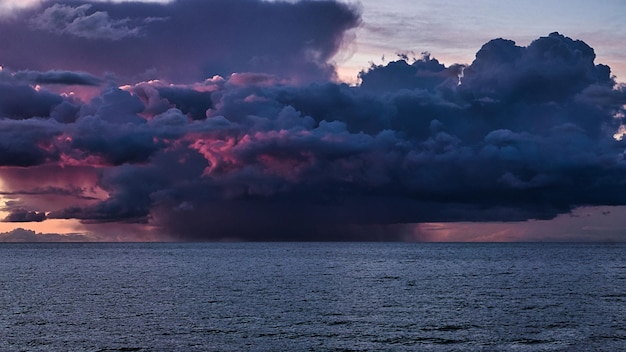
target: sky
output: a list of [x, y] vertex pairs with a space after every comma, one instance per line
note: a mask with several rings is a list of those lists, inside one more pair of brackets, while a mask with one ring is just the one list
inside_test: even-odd
[[502, 1], [400, 1], [379, 2], [220, 0], [184, 0], [156, 2], [18, 1], [0, 1], [0, 224], [0, 240], [7, 241], [475, 241], [626, 241], [625, 140], [626, 90], [624, 86], [626, 29], [618, 23], [626, 12], [623, 2], [554, 1], [530, 2]]
[[469, 64], [473, 61], [476, 51], [489, 40], [499, 37], [514, 40], [520, 45], [526, 46], [539, 37], [557, 31], [570, 37], [585, 41], [595, 49], [599, 62], [610, 66], [621, 82], [626, 81], [626, 56], [621, 43], [626, 42], [626, 29], [623, 25], [623, 19], [626, 14], [626, 4], [620, 0], [607, 0], [600, 2], [581, 0], [564, 1], [560, 0], [526, 1], [497, 0], [455, 1], [425, 0], [395, 0], [387, 1], [365, 0], [360, 2], [363, 24], [358, 28], [352, 54], [348, 60], [341, 62], [340, 71], [344, 80], [353, 82], [356, 73], [368, 66], [368, 62], [382, 63], [382, 55], [388, 60], [395, 60], [397, 53], [411, 52], [418, 54], [427, 51], [447, 65], [458, 63]]

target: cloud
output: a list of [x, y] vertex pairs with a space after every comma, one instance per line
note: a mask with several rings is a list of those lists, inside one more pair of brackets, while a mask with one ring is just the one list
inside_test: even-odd
[[15, 83], [35, 85], [68, 85], [91, 86], [98, 86], [102, 84], [103, 80], [87, 73], [67, 71], [53, 70], [44, 72], [28, 70], [22, 70], [14, 72], [8, 69], [3, 68], [0, 72], [0, 82], [6, 83]]
[[90, 237], [80, 234], [63, 234], [65, 235], [48, 233], [37, 233], [31, 230], [27, 230], [20, 228], [18, 228], [8, 232], [0, 233], [0, 242], [85, 242], [90, 241]]
[[61, 134], [62, 128], [56, 121], [39, 118], [32, 118], [22, 120], [0, 119], [0, 166], [18, 166], [25, 167], [37, 165], [56, 160], [58, 156], [57, 155], [53, 145], [51, 144], [55, 137]]
[[[603, 66], [593, 64], [592, 53], [583, 44], [553, 33], [520, 50], [520, 57], [508, 55], [509, 47], [505, 46], [490, 59], [501, 71], [483, 66], [482, 55], [469, 67], [460, 87], [457, 73], [436, 76], [437, 81], [422, 80], [414, 73], [407, 73], [411, 79], [397, 87], [389, 86], [396, 74], [393, 62], [389, 68], [375, 67], [370, 70], [390, 70], [380, 75], [390, 78], [356, 88], [328, 84], [303, 87], [249, 87], [215, 94], [219, 99], [208, 116], [226, 116], [244, 126], [244, 132], [217, 140], [197, 138], [192, 146], [208, 161], [204, 172], [209, 190], [212, 182], [229, 202], [215, 204], [188, 196], [175, 202], [195, 205], [184, 219], [182, 235], [192, 233], [194, 229], [218, 229], [216, 233], [249, 234], [270, 227], [278, 238], [333, 238], [331, 228], [341, 228], [340, 233], [349, 233], [344, 223], [380, 222], [386, 223], [431, 221], [548, 219], [583, 204], [622, 204], [614, 191], [622, 187], [618, 176], [623, 169], [621, 144], [612, 139], [610, 131], [616, 127], [615, 109], [619, 109], [620, 100], [604, 105], [590, 104], [587, 93], [591, 87], [602, 87], [608, 95], [614, 84]], [[571, 80], [566, 87], [550, 87], [548, 96], [536, 97], [524, 90], [545, 89], [545, 79]], [[518, 59], [525, 63], [516, 69], [541, 70], [535, 81], [524, 74], [510, 75], [510, 68]], [[542, 46], [549, 54], [561, 45], [566, 60], [534, 52], [544, 40], [553, 44]], [[232, 230], [240, 213], [248, 219], [245, 231]], [[201, 214], [216, 214], [213, 219], [203, 218], [204, 228], [194, 218]], [[441, 66], [433, 65], [435, 73], [446, 71]], [[270, 225], [272, 221], [281, 223], [282, 230]], [[501, 77], [499, 81], [490, 81], [491, 76]], [[376, 96], [371, 91], [388, 93]]]
[[18, 79], [22, 76], [28, 77], [26, 79], [36, 84], [47, 84], [70, 85], [99, 86], [102, 82], [102, 80], [96, 77], [86, 73], [63, 71], [33, 72], [25, 71], [21, 71], [14, 74]]
[[0, 17], [9, 17], [15, 12], [28, 7], [39, 5], [41, 2], [41, 0], [5, 0], [0, 3]]
[[534, 41], [526, 48], [517, 46], [511, 40], [497, 39], [493, 40], [484, 45], [478, 52], [474, 61], [465, 73], [464, 82], [467, 86], [471, 86], [473, 94], [488, 94], [497, 100], [509, 99], [524, 100], [530, 102], [558, 101], [570, 98], [574, 94], [591, 85], [611, 85], [610, 69], [606, 65], [594, 65], [595, 51], [585, 43], [579, 40], [575, 40], [556, 33], [552, 33], [548, 36], [540, 38]]
[[[162, 114], [171, 108], [176, 108], [180, 110], [189, 117], [195, 120], [202, 120], [206, 118], [206, 111], [212, 107], [212, 92], [218, 89], [210, 80], [194, 85], [193, 86], [165, 84], [161, 82], [144, 82], [131, 86], [123, 87], [139, 98], [145, 106], [143, 113], [154, 115]], [[220, 78], [217, 83], [221, 84]]]
[[97, 11], [88, 13], [92, 5], [86, 4], [74, 7], [56, 3], [47, 8], [41, 13], [32, 18], [30, 22], [31, 26], [36, 29], [48, 31], [60, 35], [66, 35], [90, 39], [118, 40], [128, 37], [138, 36], [141, 28], [129, 26], [130, 19], [112, 19], [106, 11]]
[[[359, 75], [361, 82], [361, 88], [364, 90], [379, 93], [404, 89], [414, 89], [418, 88], [427, 89], [431, 89], [452, 78], [457, 78], [460, 74], [460, 66], [457, 65], [447, 68], [436, 59], [430, 57], [429, 53], [423, 53], [421, 59], [415, 59], [410, 65], [407, 61], [410, 59], [405, 55], [399, 55], [399, 60], [390, 62], [386, 65], [373, 65], [366, 71], [362, 71]], [[454, 83], [453, 79], [450, 83]]]
[[[120, 87], [110, 83], [102, 84], [99, 73], [76, 67], [23, 68], [0, 77], [0, 99], [0, 175], [6, 186], [3, 195], [12, 197], [7, 221], [36, 221], [46, 219], [78, 219], [88, 228], [126, 226], [178, 240], [218, 240], [224, 238], [250, 240], [399, 240], [429, 237], [404, 224], [424, 222], [473, 221], [522, 221], [530, 219], [550, 219], [581, 206], [626, 205], [624, 181], [626, 142], [612, 137], [626, 125], [626, 89], [612, 80], [609, 67], [597, 63], [591, 46], [554, 32], [523, 47], [505, 39], [494, 39], [480, 48], [472, 65], [447, 67], [428, 54], [408, 63], [407, 57], [362, 71], [360, 86], [353, 87], [333, 82], [328, 61], [345, 32], [359, 21], [353, 9], [331, 2], [269, 3], [246, 0], [232, 2], [244, 7], [237, 16], [224, 11], [234, 5], [220, 1], [200, 3], [188, 0], [167, 5], [94, 3], [90, 10], [107, 12], [112, 19], [162, 17], [170, 10], [169, 22], [197, 20], [191, 8], [204, 14], [225, 13], [210, 25], [231, 28], [230, 20], [243, 18], [246, 31], [266, 20], [250, 17], [253, 9], [290, 24], [305, 22], [288, 39], [282, 31], [275, 41], [292, 40], [296, 43], [275, 43], [262, 37], [283, 28], [274, 23], [244, 39], [237, 30], [224, 36], [237, 40], [223, 44], [221, 55], [243, 53], [231, 46], [258, 40], [271, 48], [254, 48], [277, 57], [278, 67], [264, 60], [234, 59], [229, 65], [244, 67], [223, 75], [197, 76], [195, 81], [170, 83], [167, 70], [160, 80], [132, 80]], [[101, 84], [100, 94], [87, 101], [32, 85], [41, 77], [49, 77], [48, 83]], [[150, 56], [161, 50], [141, 41], [155, 37], [161, 22], [147, 24], [141, 36], [109, 40], [88, 38], [116, 50], [137, 44]], [[324, 35], [313, 31], [321, 25], [303, 20], [304, 9], [311, 10], [312, 19], [327, 13], [334, 16]], [[319, 79], [291, 80], [295, 67], [307, 74], [317, 73]], [[206, 39], [210, 48], [217, 39], [179, 32], [181, 40]], [[168, 54], [159, 58], [164, 68], [176, 61]], [[140, 73], [135, 64], [114, 66]], [[40, 14], [54, 3], [46, 3], [30, 15]], [[187, 67], [204, 69], [202, 58]], [[88, 48], [87, 38], [74, 38], [84, 48]], [[315, 46], [320, 54], [302, 54]], [[208, 52], [192, 47], [190, 55]]]
[[107, 170], [103, 173], [99, 183], [100, 187], [109, 192], [109, 198], [92, 205], [82, 206], [72, 206], [49, 213], [48, 218], [65, 219], [78, 219], [88, 222], [105, 222], [116, 221], [133, 223], [137, 222], [141, 223], [146, 222], [152, 203], [151, 195], [164, 187], [164, 176], [154, 168], [129, 165], [124, 165], [117, 168]]
[[19, 119], [26, 119], [34, 117], [44, 117], [49, 116], [55, 106], [59, 105], [63, 100], [60, 96], [44, 91], [38, 91], [32, 87], [27, 85], [21, 85], [9, 84], [0, 82], [0, 117], [4, 118]]
[[46, 220], [46, 214], [43, 212], [31, 211], [21, 208], [16, 209], [11, 209], [10, 214], [5, 217], [2, 221], [7, 222], [40, 222]]
[[324, 80], [335, 75], [334, 68], [330, 61], [342, 45], [345, 33], [360, 23], [359, 13], [354, 7], [333, 1], [271, 2], [252, 0], [178, 0], [166, 4], [129, 2], [124, 3], [77, 1], [69, 3], [61, 1], [48, 1], [18, 13], [10, 20], [0, 20], [0, 46], [12, 48], [0, 53], [0, 63], [13, 69], [81, 71], [97, 75], [114, 74], [122, 83], [134, 83], [138, 80], [165, 79], [176, 82], [194, 82], [218, 75], [227, 76], [235, 72], [254, 72], [276, 74], [294, 81]]

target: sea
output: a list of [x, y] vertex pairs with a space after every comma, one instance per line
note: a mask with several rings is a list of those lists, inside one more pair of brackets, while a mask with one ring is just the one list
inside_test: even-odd
[[0, 351], [626, 351], [626, 244], [602, 243], [158, 243], [0, 243]]

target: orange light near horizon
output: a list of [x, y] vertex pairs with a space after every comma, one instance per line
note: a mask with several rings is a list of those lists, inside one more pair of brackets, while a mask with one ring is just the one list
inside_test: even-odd
[[22, 222], [18, 223], [14, 222], [0, 222], [0, 233], [4, 233], [9, 232], [18, 228], [35, 231], [37, 233], [49, 233], [65, 235], [66, 234], [75, 234], [77, 233], [84, 234], [88, 233], [82, 224], [77, 219], [51, 219], [40, 222]]
[[[78, 220], [72, 219], [60, 219], [46, 220], [42, 222], [22, 222], [18, 223], [14, 222], [2, 222], [2, 219], [9, 215], [9, 212], [3, 211], [4, 207], [8, 201], [19, 201], [20, 199], [16, 197], [7, 198], [0, 193], [0, 233], [4, 233], [9, 232], [17, 228], [21, 228], [34, 231], [40, 233], [55, 233], [64, 234], [75, 233], [84, 231], [84, 228]], [[10, 191], [1, 177], [0, 178], [0, 192], [8, 192]]]

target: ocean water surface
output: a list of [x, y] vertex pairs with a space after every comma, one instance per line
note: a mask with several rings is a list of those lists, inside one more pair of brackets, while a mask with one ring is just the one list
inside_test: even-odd
[[622, 351], [626, 350], [626, 244], [424, 244], [402, 243], [126, 243], [64, 243], [58, 244], [0, 244], [0, 351]]

